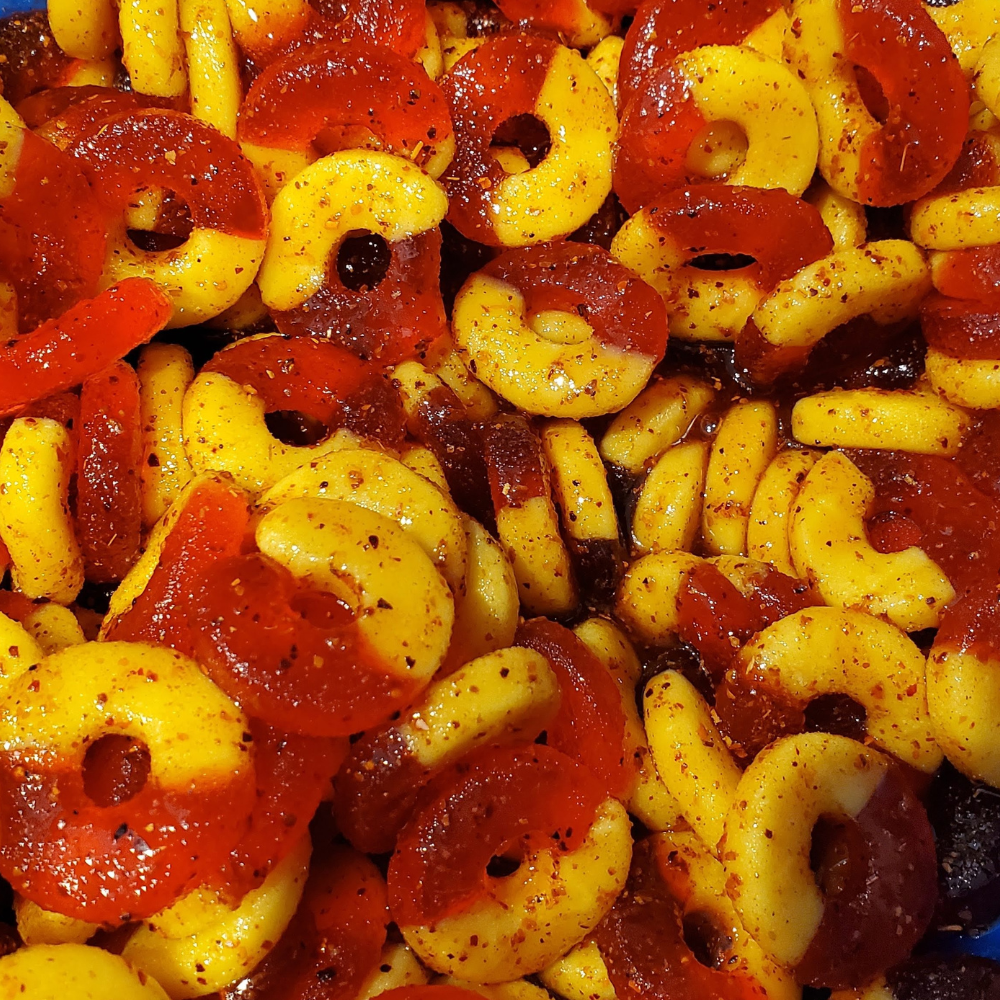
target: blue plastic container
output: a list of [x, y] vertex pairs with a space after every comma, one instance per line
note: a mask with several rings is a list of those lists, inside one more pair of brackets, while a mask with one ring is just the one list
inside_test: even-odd
[[32, 3], [25, 3], [18, 0], [0, 0], [0, 16], [6, 16], [10, 14], [34, 9], [39, 5]]

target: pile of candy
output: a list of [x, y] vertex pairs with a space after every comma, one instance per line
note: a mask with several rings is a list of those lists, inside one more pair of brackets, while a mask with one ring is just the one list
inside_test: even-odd
[[50, 0], [48, 9], [0, 19], [0, 858], [10, 923], [0, 922], [0, 997], [276, 1000], [630, 1000], [997, 1000], [1000, 966], [986, 956], [1000, 905], [1000, 11], [997, 0], [791, 0], [359, 0]]

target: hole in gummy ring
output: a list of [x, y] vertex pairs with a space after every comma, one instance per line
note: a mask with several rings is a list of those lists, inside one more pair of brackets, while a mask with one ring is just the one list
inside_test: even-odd
[[521, 866], [521, 861], [518, 857], [514, 857], [506, 855], [496, 855], [488, 862], [486, 872], [489, 877], [500, 879], [509, 877], [516, 873]]
[[[535, 168], [545, 159], [551, 149], [551, 137], [547, 126], [532, 113], [514, 115], [498, 126], [491, 142], [491, 149], [507, 152], [510, 159], [509, 163], [506, 158], [499, 160], [508, 173]], [[520, 170], [513, 168], [518, 152], [526, 165], [520, 165]]]
[[846, 694], [828, 694], [815, 697], [805, 708], [805, 727], [807, 732], [822, 732], [835, 734], [863, 743], [866, 735], [867, 713], [865, 707]]
[[683, 936], [685, 943], [699, 963], [711, 969], [720, 969], [725, 966], [733, 946], [733, 938], [720, 927], [714, 914], [703, 910], [698, 910], [684, 915], [682, 923]]
[[706, 253], [692, 259], [688, 264], [695, 268], [708, 271], [725, 271], [741, 269], [756, 263], [756, 259], [748, 254]]
[[176, 249], [185, 243], [194, 229], [188, 204], [172, 190], [164, 189], [137, 192], [126, 213], [127, 238], [141, 251], [157, 253]]
[[708, 180], [724, 180], [734, 173], [745, 161], [749, 145], [745, 131], [737, 123], [726, 120], [715, 120], [707, 123], [695, 137], [688, 148], [685, 167], [689, 173]]
[[120, 805], [131, 800], [142, 791], [149, 777], [151, 761], [149, 751], [145, 744], [128, 736], [119, 734], [110, 734], [101, 737], [89, 746], [85, 754], [82, 771], [84, 791], [94, 804], [103, 808]]
[[[813, 828], [810, 852], [810, 867], [814, 874], [816, 884], [826, 899], [835, 899], [843, 895], [849, 896], [859, 894], [863, 889], [868, 870], [862, 836], [856, 823], [839, 817], [821, 816]], [[860, 875], [860, 885], [856, 884]]]
[[892, 109], [885, 95], [881, 85], [873, 74], [865, 66], [855, 65], [854, 70], [860, 98], [866, 109], [879, 123], [885, 125]]
[[336, 263], [337, 273], [342, 284], [351, 291], [358, 292], [373, 289], [378, 286], [385, 277], [392, 261], [392, 251], [387, 242], [381, 235], [368, 232], [352, 232], [344, 239], [337, 252]]
[[329, 436], [330, 431], [322, 422], [308, 414], [295, 410], [278, 410], [265, 414], [265, 424], [272, 436], [285, 445], [298, 447], [318, 444]]

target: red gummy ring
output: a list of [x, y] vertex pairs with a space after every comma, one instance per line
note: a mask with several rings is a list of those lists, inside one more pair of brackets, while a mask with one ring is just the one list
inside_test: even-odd
[[488, 245], [500, 245], [491, 222], [491, 191], [507, 174], [489, 151], [498, 126], [517, 116], [532, 114], [557, 47], [556, 42], [529, 35], [494, 35], [457, 64], [442, 80], [442, 89], [450, 105], [456, 139], [455, 157], [444, 179], [449, 199], [449, 221], [466, 237]]
[[846, 987], [868, 982], [880, 972], [906, 958], [929, 926], [937, 899], [936, 860], [932, 831], [925, 811], [899, 766], [891, 764], [876, 789], [845, 831], [849, 862], [840, 866], [840, 853], [835, 853], [832, 860], [837, 869], [832, 878], [821, 922], [802, 960], [795, 967], [796, 979], [807, 984]]
[[[690, 870], [682, 854], [654, 836], [636, 843], [627, 886], [593, 935], [617, 995], [628, 996], [631, 992], [651, 1000], [677, 1000], [681, 998], [711, 998], [715, 1000], [763, 1000], [768, 995], [743, 967], [729, 968], [724, 950], [719, 956], [719, 965], [712, 967], [704, 964], [691, 949], [686, 936], [687, 927], [698, 928], [696, 920], [686, 925], [685, 916], [697, 917], [700, 913], [687, 914], [685, 905], [692, 894]], [[700, 914], [710, 921], [711, 913]]]
[[[621, 261], [642, 273], [659, 288], [666, 304], [673, 332], [679, 336], [738, 335], [756, 302], [806, 265], [831, 253], [834, 242], [817, 209], [782, 189], [763, 189], [712, 183], [674, 190], [649, 204], [621, 230], [612, 248]], [[752, 262], [720, 272], [700, 269], [698, 260], [717, 255], [751, 257]], [[742, 308], [733, 291], [745, 285], [754, 293]]]
[[[159, 912], [187, 890], [207, 881], [246, 831], [254, 799], [254, 773], [237, 710], [200, 672], [197, 664], [173, 652], [144, 645], [92, 643], [67, 647], [10, 683], [4, 693], [7, 734], [0, 756], [0, 871], [21, 893], [44, 908], [86, 921], [115, 925]], [[181, 735], [201, 742], [203, 757], [198, 770], [174, 748]], [[206, 712], [179, 721], [176, 714], [194, 698], [201, 698]], [[31, 719], [35, 711], [63, 718], [38, 734]], [[160, 684], [154, 709], [149, 688]]]
[[112, 617], [105, 625], [104, 640], [142, 641], [173, 647], [191, 656], [194, 652], [194, 641], [191, 628], [191, 598], [194, 585], [215, 561], [240, 553], [250, 520], [246, 496], [219, 479], [204, 479], [175, 501], [170, 513], [175, 520], [165, 540], [156, 566], [142, 591], [124, 612]]
[[672, 192], [660, 198], [645, 210], [652, 226], [669, 245], [682, 248], [688, 262], [700, 256], [722, 254], [751, 256], [754, 262], [736, 270], [727, 270], [723, 275], [749, 277], [765, 294], [806, 265], [833, 251], [833, 240], [819, 213], [813, 206], [781, 189], [762, 189], [713, 184], [705, 184]]

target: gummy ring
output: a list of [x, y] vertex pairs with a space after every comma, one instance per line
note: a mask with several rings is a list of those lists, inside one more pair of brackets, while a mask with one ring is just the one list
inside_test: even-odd
[[[404, 417], [398, 395], [385, 375], [342, 348], [317, 338], [262, 335], [235, 342], [216, 355], [201, 371], [184, 395], [183, 424], [188, 456], [195, 471], [228, 471], [241, 486], [256, 492], [266, 490], [301, 466], [329, 452], [358, 443], [353, 433], [371, 437], [388, 447], [398, 446], [404, 437]], [[288, 414], [323, 435], [316, 444], [285, 444], [273, 435], [266, 421], [267, 414]]]
[[975, 95], [989, 110], [995, 116], [1000, 110], [1000, 44], [995, 38], [991, 38], [984, 46], [976, 65], [973, 86]]
[[[997, 659], [994, 651], [976, 646], [976, 639], [968, 634], [972, 629], [953, 626], [941, 630], [940, 637], [936, 639], [927, 663], [927, 699], [936, 738], [954, 766], [968, 776], [995, 785], [1000, 779], [1000, 755], [997, 748], [997, 727], [995, 709], [1000, 700], [1000, 685], [997, 681]], [[992, 610], [986, 601], [979, 601], [981, 616], [986, 619]]]
[[50, 8], [47, 4], [48, 18], [53, 37], [61, 50], [76, 59], [87, 60], [99, 60], [110, 56], [116, 47], [118, 27], [112, 0], [96, 0], [85, 9], [74, 5], [74, 0], [53, 0]]
[[[797, 197], [806, 190], [814, 174], [819, 142], [815, 115], [805, 88], [787, 67], [749, 48], [733, 46], [709, 46], [677, 56], [648, 80], [642, 92], [626, 108], [622, 118], [614, 164], [614, 188], [626, 209], [633, 212], [671, 188], [704, 180], [722, 180], [730, 184], [761, 188], [784, 188]], [[699, 138], [708, 125], [728, 121], [742, 129], [747, 142], [745, 158], [716, 166], [710, 162], [703, 168], [690, 157], [699, 150]]]
[[455, 300], [452, 319], [454, 337], [479, 379], [510, 402], [529, 413], [578, 419], [620, 410], [638, 394], [665, 353], [667, 337], [666, 313], [660, 295], [600, 248], [585, 244], [557, 244], [512, 251], [494, 260], [470, 278]]
[[437, 179], [452, 159], [455, 143], [449, 112], [443, 93], [416, 64], [391, 50], [356, 39], [326, 43], [292, 54], [272, 64], [255, 80], [241, 108], [238, 135], [244, 152], [259, 169], [267, 189], [275, 195], [284, 183], [323, 153], [354, 146], [375, 149], [407, 158]]
[[153, 915], [186, 890], [206, 880], [245, 832], [255, 793], [252, 757], [245, 741], [246, 721], [234, 704], [205, 677], [198, 665], [175, 651], [144, 644], [116, 642], [75, 645], [49, 657], [11, 683], [4, 692], [0, 760], [0, 797], [2, 801], [0, 870], [24, 897], [69, 916], [110, 925]]
[[550, 3], [543, 0], [499, 0], [497, 6], [514, 22], [542, 32], [555, 34], [565, 37], [568, 45], [574, 48], [591, 48], [614, 29], [612, 19], [607, 15], [615, 13], [628, 13], [633, 5], [616, 0], [606, 0], [589, 3], [585, 0], [563, 0], [559, 3]]
[[[343, 152], [328, 155], [305, 168], [279, 194], [272, 205], [272, 232], [259, 277], [261, 295], [282, 332], [319, 334], [349, 347], [359, 354], [391, 365], [413, 355], [445, 335], [447, 328], [439, 284], [440, 233], [436, 230], [448, 206], [444, 193], [430, 176], [402, 158], [374, 151]], [[338, 254], [347, 238], [360, 232], [374, 234], [390, 256], [383, 278], [370, 286], [349, 287], [341, 275]]]
[[121, 957], [97, 947], [74, 943], [38, 944], [21, 948], [0, 958], [0, 986], [7, 995], [29, 997], [37, 989], [51, 990], [50, 995], [69, 996], [80, 989], [81, 981], [97, 985], [118, 1000], [168, 1000], [168, 995], [156, 981]]
[[173, 0], [155, 5], [134, 1], [118, 9], [118, 22], [121, 39], [121, 62], [129, 77], [130, 86], [135, 92], [167, 98], [181, 97], [188, 89], [188, 77], [180, 19], [180, 0]]
[[[218, 353], [202, 368], [202, 372], [218, 373], [251, 389], [264, 403], [266, 411], [291, 410], [300, 411], [325, 425], [329, 429], [344, 423], [359, 433], [377, 437], [387, 446], [399, 445], [403, 436], [402, 412], [397, 395], [379, 371], [341, 348], [319, 339], [263, 335], [235, 342]], [[367, 413], [373, 406], [381, 411], [377, 414]]]
[[225, 0], [182, 0], [179, 4], [180, 31], [184, 44], [188, 70], [188, 87], [192, 115], [211, 125], [229, 138], [236, 139], [238, 115], [244, 92], [240, 61], [235, 42]]
[[415, 360], [394, 367], [393, 383], [398, 386], [407, 415], [407, 430], [435, 456], [441, 465], [450, 492], [461, 509], [492, 530], [494, 513], [483, 449], [481, 421], [494, 413], [495, 407], [494, 396], [482, 383], [474, 379], [455, 351], [453, 357], [485, 405], [478, 405], [476, 398], [460, 396], [452, 386], [458, 384], [454, 378], [449, 385]]
[[[234, 304], [252, 283], [263, 256], [267, 233], [267, 212], [263, 192], [251, 164], [242, 155], [235, 143], [208, 125], [178, 111], [142, 110], [96, 121], [73, 140], [67, 150], [81, 160], [85, 172], [112, 221], [103, 278], [106, 285], [136, 274], [155, 280], [175, 301], [171, 327], [188, 325], [212, 317]], [[127, 236], [126, 214], [137, 193], [156, 189], [173, 191], [186, 201], [193, 229], [185, 242], [174, 249], [156, 252], [139, 249]]]
[[144, 551], [130, 572], [113, 593], [101, 629], [99, 639], [145, 642], [172, 647], [190, 655], [194, 652], [190, 630], [190, 600], [193, 582], [216, 561], [240, 553], [248, 526], [249, 515], [246, 495], [222, 477], [203, 475], [193, 478], [148, 535]]
[[[381, 244], [379, 235], [362, 235], [350, 252], [346, 240], [340, 244], [344, 253], [332, 253], [324, 284], [297, 308], [271, 311], [279, 331], [294, 336], [306, 334], [324, 338], [341, 345], [358, 356], [388, 366], [431, 351], [447, 336], [447, 321], [439, 285], [441, 258], [441, 233], [435, 228]], [[379, 273], [386, 255], [389, 260], [383, 276]], [[363, 277], [369, 265], [372, 269], [371, 279]], [[360, 279], [351, 278], [354, 273], [360, 273]]]
[[606, 469], [593, 438], [579, 422], [571, 420], [548, 421], [541, 429], [541, 444], [550, 472], [553, 499], [558, 511], [566, 545], [585, 606], [603, 607], [611, 604], [624, 570], [625, 554]]
[[[626, 222], [612, 243], [612, 254], [658, 290], [665, 301], [672, 335], [691, 340], [734, 340], [762, 298], [800, 269], [832, 251], [833, 241], [816, 208], [780, 189], [766, 190], [716, 184], [708, 184], [676, 190], [641, 209]], [[698, 258], [718, 254], [753, 257], [754, 263], [721, 272], [697, 267]]]
[[[809, 733], [779, 740], [757, 756], [740, 781], [734, 803], [726, 819], [723, 856], [727, 874], [727, 889], [745, 927], [772, 958], [793, 971], [798, 982], [835, 989], [862, 986], [884, 970], [907, 957], [930, 923], [937, 900], [936, 861], [932, 831], [925, 812], [900, 769], [881, 754], [849, 739], [820, 733]], [[824, 893], [810, 864], [816, 824], [822, 819], [839, 832], [840, 852], [834, 847], [828, 856], [841, 859]]]
[[934, 193], [916, 203], [911, 210], [909, 225], [911, 239], [918, 245], [932, 250], [949, 251], [992, 246], [1000, 243], [1000, 235], [997, 231], [994, 222], [1000, 212], [1000, 183], [986, 186], [977, 186], [940, 194]]
[[931, 288], [930, 271], [921, 250], [906, 240], [882, 240], [837, 250], [806, 266], [779, 285], [759, 303], [737, 341], [737, 362], [761, 383], [772, 381], [780, 374], [804, 363], [814, 346], [834, 329], [865, 314], [883, 327], [915, 316], [925, 295]]
[[317, 497], [351, 502], [376, 512], [396, 522], [416, 540], [438, 568], [456, 595], [463, 591], [467, 567], [467, 547], [462, 514], [447, 493], [399, 460], [375, 448], [357, 447], [334, 452], [314, 460], [291, 473], [266, 492], [258, 501], [257, 510], [263, 512], [295, 497]]
[[1000, 407], [1000, 358], [978, 360], [966, 358], [956, 358], [933, 347], [929, 347], [925, 359], [925, 367], [928, 381], [932, 388], [952, 403], [966, 408], [987, 410]]
[[311, 847], [310, 838], [300, 833], [293, 849], [278, 862], [262, 883], [233, 898], [228, 898], [205, 887], [199, 887], [147, 922], [139, 924], [128, 937], [121, 955], [178, 997], [193, 993], [204, 995], [210, 990], [222, 992], [229, 984], [239, 983], [265, 958], [289, 926], [301, 900], [309, 871]]
[[546, 659], [558, 678], [562, 695], [558, 714], [546, 728], [547, 744], [585, 765], [604, 785], [609, 796], [624, 800], [635, 781], [634, 758], [626, 755], [624, 745], [626, 721], [613, 676], [585, 643], [566, 627], [543, 617], [520, 624], [513, 644], [539, 652]]
[[[966, 133], [969, 105], [969, 88], [947, 41], [918, 0], [795, 0], [792, 14], [796, 27], [786, 38], [786, 59], [807, 87], [815, 107], [820, 131], [819, 171], [835, 191], [860, 203], [885, 206], [909, 202], [926, 194], [942, 181], [958, 159]], [[873, 76], [883, 95], [879, 115], [884, 124], [866, 107], [856, 66]]]
[[408, 707], [401, 719], [364, 734], [354, 742], [336, 779], [334, 805], [339, 829], [355, 847], [368, 853], [392, 852], [399, 833], [420, 800], [421, 788], [431, 776], [481, 746], [527, 742], [536, 738], [554, 718], [560, 702], [560, 683], [541, 655], [527, 648], [503, 648], [475, 659], [431, 685], [414, 705]]
[[[551, 747], [531, 745], [512, 749], [485, 750], [468, 756], [431, 782], [422, 809], [402, 831], [388, 874], [391, 909], [407, 942], [424, 962], [441, 973], [466, 975], [478, 982], [504, 982], [539, 970], [573, 946], [603, 918], [624, 883], [631, 854], [631, 835], [626, 811], [615, 801], [606, 798], [600, 783], [584, 767]], [[507, 853], [521, 862], [517, 872], [499, 880], [486, 873], [491, 858]]]
[[[762, 996], [791, 998], [799, 992], [789, 973], [773, 963], [744, 928], [726, 894], [724, 868], [692, 832], [654, 834], [636, 844], [627, 886], [593, 936], [617, 996], [628, 996], [630, 990], [658, 1000], [684, 996], [710, 997], [714, 1000], [748, 1000]], [[692, 936], [710, 939], [719, 946], [711, 966], [702, 963], [688, 943]]]
[[941, 764], [942, 754], [934, 739], [926, 706], [927, 693], [924, 681], [926, 666], [924, 655], [901, 630], [866, 613], [819, 606], [785, 616], [757, 633], [739, 652], [735, 668], [737, 685], [773, 693], [795, 710], [804, 710], [811, 699], [827, 694], [847, 694], [866, 708], [865, 731], [872, 744], [919, 770], [932, 774]]
[[1000, 28], [1000, 17], [991, 0], [960, 0], [943, 7], [928, 5], [927, 9], [935, 23], [944, 34], [966, 76], [972, 77], [985, 47]]
[[643, 0], [626, 34], [618, 74], [618, 93], [621, 108], [625, 108], [649, 77], [682, 53], [708, 45], [747, 45], [747, 36], [781, 8], [779, 0], [727, 0], [708, 9], [700, 0]]
[[97, 292], [105, 255], [105, 215], [78, 163], [22, 126], [13, 109], [0, 98], [0, 199], [0, 282], [9, 283], [16, 296], [17, 330], [24, 335]]
[[497, 536], [508, 555], [518, 587], [521, 602], [531, 613], [557, 615], [570, 613], [577, 604], [578, 597], [568, 550], [560, 532], [558, 515], [553, 503], [547, 467], [538, 437], [528, 421], [520, 414], [501, 414], [484, 429], [483, 441], [491, 494], [496, 518]]
[[69, 504], [69, 492], [75, 464], [74, 440], [60, 421], [50, 418], [21, 417], [8, 424], [0, 448], [0, 480], [4, 485], [0, 497], [0, 524], [11, 572], [12, 586], [32, 599], [44, 598], [66, 605], [76, 598], [84, 582], [84, 565]]
[[623, 110], [649, 76], [681, 54], [708, 45], [743, 45], [748, 35], [781, 7], [780, 0], [725, 0], [709, 8], [700, 0], [642, 0], [626, 35], [621, 55], [618, 79], [620, 106]]
[[239, 47], [258, 64], [272, 59], [297, 36], [302, 34], [315, 16], [311, 10], [309, 0], [273, 0], [259, 9], [250, 6], [242, 0], [226, 0], [232, 28]]
[[[440, 83], [450, 105], [457, 145], [455, 158], [443, 179], [450, 199], [448, 219], [465, 237], [492, 246], [522, 246], [567, 236], [581, 226], [599, 209], [611, 190], [611, 146], [617, 131], [616, 111], [605, 86], [578, 52], [530, 35], [492, 36], [458, 62]], [[535, 166], [517, 150], [492, 146], [499, 128], [521, 116], [535, 116], [548, 130], [549, 150]]]
[[428, 683], [446, 654], [454, 617], [452, 594], [428, 556], [399, 526], [378, 514], [349, 502], [301, 497], [280, 504], [257, 522], [256, 538], [261, 553], [229, 558], [211, 565], [194, 585], [192, 634], [196, 655], [223, 690], [232, 691], [249, 713], [289, 732], [317, 736], [344, 736], [369, 728], [409, 701]]

